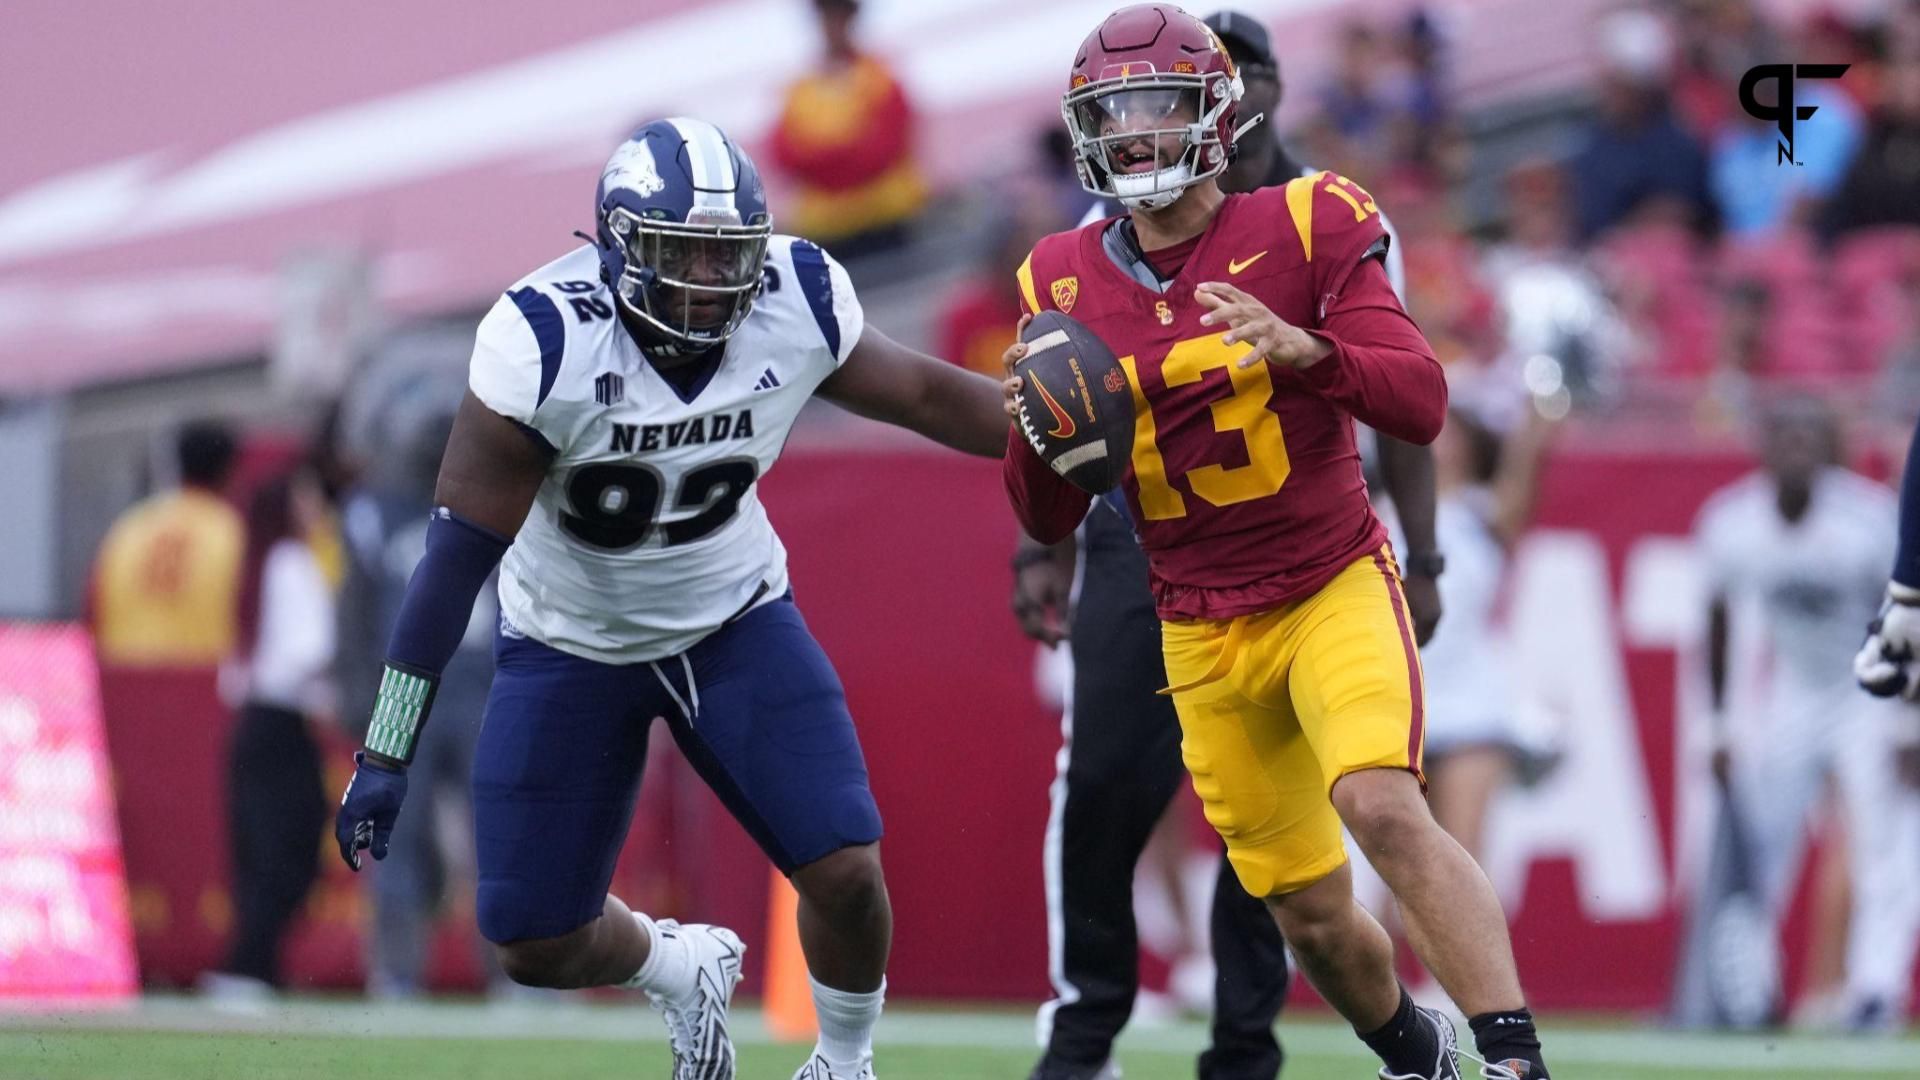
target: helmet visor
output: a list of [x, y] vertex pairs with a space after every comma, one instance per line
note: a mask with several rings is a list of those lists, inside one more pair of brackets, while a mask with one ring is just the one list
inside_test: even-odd
[[1097, 160], [1111, 173], [1122, 174], [1151, 171], [1172, 166], [1187, 151], [1191, 128], [1201, 117], [1201, 94], [1198, 86], [1159, 86], [1118, 89], [1084, 96], [1069, 105], [1079, 137], [1094, 146]]
[[686, 224], [640, 219], [619, 208], [612, 212], [613, 232], [624, 242], [626, 271], [623, 277], [623, 294], [647, 317], [671, 333], [700, 341], [715, 340], [730, 333], [747, 311], [759, 289], [771, 226], [763, 220], [755, 224]]
[[667, 313], [692, 329], [715, 329], [726, 323], [740, 294], [758, 286], [768, 239], [764, 236], [682, 235], [648, 230], [641, 232], [641, 262], [653, 268], [656, 293]]

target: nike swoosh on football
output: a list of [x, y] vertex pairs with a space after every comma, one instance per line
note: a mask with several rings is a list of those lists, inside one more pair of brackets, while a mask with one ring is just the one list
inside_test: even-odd
[[1267, 248], [1243, 260], [1229, 261], [1228, 268], [1230, 274], [1237, 274], [1261, 258], [1268, 253]]
[[1060, 439], [1071, 438], [1077, 429], [1072, 417], [1066, 412], [1040, 382], [1029, 375], [1034, 387], [1055, 418], [1055, 428], [1047, 433], [1050, 437]]

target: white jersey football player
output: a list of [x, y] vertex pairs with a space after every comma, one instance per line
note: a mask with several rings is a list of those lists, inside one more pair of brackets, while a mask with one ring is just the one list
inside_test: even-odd
[[[1897, 775], [1898, 741], [1915, 720], [1910, 708], [1859, 694], [1850, 664], [1860, 625], [1875, 612], [1893, 553], [1895, 500], [1889, 489], [1839, 466], [1837, 423], [1823, 403], [1795, 397], [1773, 407], [1762, 435], [1763, 469], [1713, 494], [1698, 516], [1696, 537], [1712, 595], [1708, 661], [1717, 740], [1713, 769], [1740, 808], [1759, 890], [1776, 922], [1791, 899], [1810, 816], [1831, 780], [1844, 808], [1854, 897], [1846, 962], [1846, 1007], [1856, 1024], [1872, 1027], [1904, 1014], [1916, 929], [1915, 889], [1920, 889], [1920, 807]], [[1742, 703], [1727, 685], [1738, 630], [1754, 631], [1763, 656], [1756, 693]]]
[[814, 243], [773, 233], [760, 180], [751, 160], [710, 123], [680, 117], [646, 124], [616, 150], [599, 180], [595, 238], [516, 283], [480, 323], [467, 390], [443, 459], [425, 557], [407, 587], [367, 741], [335, 824], [342, 855], [357, 870], [361, 848], [381, 858], [406, 789], [406, 766], [438, 680], [487, 573], [500, 566], [498, 664], [473, 766], [479, 924], [512, 979], [539, 987], [625, 986], [646, 991], [668, 1023], [677, 1080], [726, 1080], [735, 1074], [725, 1017], [744, 948], [728, 929], [651, 919], [606, 893], [632, 810], [652, 719], [664, 717], [684, 755], [799, 892], [799, 932], [812, 977], [821, 1038], [797, 1078], [843, 1080], [872, 1077], [871, 1031], [881, 1007], [892, 920], [878, 858], [880, 821], [840, 681], [792, 602], [784, 550], [756, 495], [804, 403], [815, 394], [970, 453], [1000, 457], [1009, 429], [996, 382], [902, 347], [867, 325], [845, 271]]

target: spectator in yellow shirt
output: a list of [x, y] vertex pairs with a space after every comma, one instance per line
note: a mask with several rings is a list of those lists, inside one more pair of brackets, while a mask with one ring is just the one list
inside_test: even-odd
[[239, 514], [223, 496], [235, 458], [235, 438], [223, 425], [205, 422], [184, 427], [177, 440], [179, 486], [146, 498], [121, 514], [108, 532], [97, 557], [92, 585], [92, 614], [100, 663], [115, 667], [214, 667], [233, 653], [236, 631], [236, 605], [245, 534]]
[[914, 114], [901, 86], [884, 61], [862, 52], [854, 42], [853, 26], [859, 7], [857, 0], [813, 0], [827, 50], [819, 66], [790, 85], [781, 115], [772, 136], [773, 159], [793, 179], [796, 196], [787, 230], [829, 246], [842, 258], [895, 244], [903, 238], [907, 222], [923, 207], [927, 192], [913, 154]]

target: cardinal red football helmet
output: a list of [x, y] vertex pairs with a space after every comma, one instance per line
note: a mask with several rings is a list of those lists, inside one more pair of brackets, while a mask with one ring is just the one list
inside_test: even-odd
[[1232, 159], [1236, 108], [1244, 88], [1232, 61], [1217, 35], [1198, 18], [1171, 4], [1153, 3], [1124, 7], [1108, 17], [1085, 39], [1076, 57], [1061, 109], [1075, 148], [1077, 171], [1086, 190], [1118, 199], [1129, 208], [1157, 210], [1171, 204], [1185, 188], [1221, 173]]

